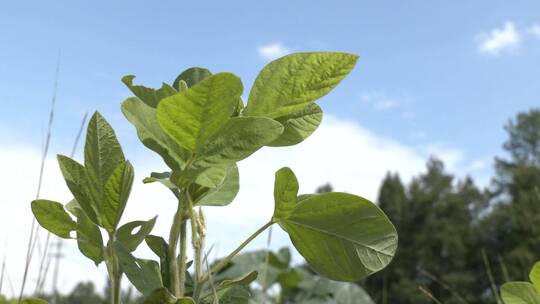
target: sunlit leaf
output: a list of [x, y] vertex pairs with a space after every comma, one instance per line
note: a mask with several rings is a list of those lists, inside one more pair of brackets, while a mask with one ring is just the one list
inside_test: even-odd
[[32, 211], [36, 219], [41, 226], [57, 236], [64, 238], [70, 238], [70, 232], [76, 229], [77, 225], [65, 210], [63, 205], [60, 203], [48, 200], [41, 199], [32, 201], [31, 206]]
[[[395, 253], [397, 246], [397, 233], [394, 227], [383, 212], [373, 203], [355, 195], [344, 193], [326, 193], [310, 196], [297, 203], [292, 209], [288, 199], [283, 199], [282, 191], [276, 191], [276, 211], [274, 219], [289, 235], [294, 245], [299, 252], [316, 271], [334, 280], [356, 282], [370, 274], [380, 270], [390, 263]], [[282, 180], [291, 180], [291, 178], [282, 178], [278, 171], [276, 182], [277, 186], [284, 184]], [[290, 176], [290, 172], [285, 175]]]
[[149, 106], [155, 108], [161, 99], [176, 94], [177, 90], [165, 83], [162, 84], [161, 88], [157, 89], [150, 88], [140, 85], [134, 85], [133, 83], [134, 75], [127, 75], [122, 78], [122, 82], [132, 91], [132, 93], [140, 99]]
[[113, 230], [116, 228], [124, 211], [126, 205], [131, 191], [134, 177], [134, 171], [132, 166], [128, 160], [119, 164], [107, 181], [104, 188], [104, 197], [102, 210], [104, 221], [104, 227]]
[[280, 122], [284, 127], [284, 131], [282, 135], [268, 145], [271, 146], [288, 146], [298, 144], [311, 135], [318, 127], [322, 121], [323, 113], [320, 107], [316, 104], [311, 104], [303, 108], [287, 115], [276, 118], [276, 121]]
[[501, 290], [501, 296], [505, 304], [540, 304], [540, 295], [536, 290], [534, 285], [530, 283], [526, 282], [510, 282], [502, 285]]
[[207, 141], [214, 134], [225, 125], [232, 114], [237, 104], [238, 99], [242, 93], [243, 87], [239, 78], [229, 73], [218, 73], [207, 78], [187, 90], [162, 100], [157, 107], [157, 119], [161, 128], [181, 146], [191, 151], [198, 151]]
[[138, 137], [145, 146], [160, 155], [168, 166], [172, 169], [179, 169], [188, 158], [188, 153], [164, 132], [159, 126], [156, 115], [156, 109], [153, 108], [145, 104], [138, 98], [127, 98], [122, 104], [122, 111], [124, 115], [137, 130]]
[[212, 74], [208, 69], [197, 67], [193, 67], [184, 71], [177, 77], [173, 83], [173, 87], [177, 90], [180, 91], [179, 83], [181, 80], [185, 82], [189, 88], [190, 87], [191, 87], [212, 75]]
[[314, 53], [296, 53], [285, 56], [270, 63], [259, 73], [251, 90], [248, 104], [243, 113], [247, 116], [266, 116], [272, 118], [280, 117], [299, 110], [325, 95], [338, 85], [343, 78], [348, 75], [355, 65], [358, 57], [351, 54], [332, 52], [316, 52]]

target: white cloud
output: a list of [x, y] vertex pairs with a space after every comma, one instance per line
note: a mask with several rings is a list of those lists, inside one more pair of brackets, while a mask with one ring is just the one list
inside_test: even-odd
[[274, 42], [267, 44], [263, 45], [258, 48], [258, 52], [261, 57], [266, 60], [273, 60], [288, 54], [292, 52], [290, 49], [283, 45], [283, 43], [279, 42]]
[[[360, 195], [372, 200], [376, 199], [381, 180], [389, 170], [399, 172], [404, 181], [408, 181], [423, 170], [428, 156], [434, 152], [447, 163], [449, 169], [462, 167], [464, 156], [463, 151], [443, 145], [431, 145], [427, 149], [407, 146], [397, 141], [380, 136], [351, 121], [338, 120], [327, 114], [321, 126], [314, 135], [299, 145], [285, 148], [265, 148], [239, 164], [241, 174], [241, 190], [235, 202], [226, 207], [211, 207], [204, 209], [209, 219], [208, 232], [208, 245], [214, 245], [213, 257], [222, 256], [232, 250], [252, 232], [270, 219], [273, 211], [273, 181], [275, 171], [284, 166], [290, 166], [298, 176], [301, 193], [312, 192], [320, 185], [330, 182], [336, 191], [345, 191]], [[24, 260], [24, 254], [31, 218], [30, 205], [36, 184], [40, 155], [36, 147], [3, 146], [0, 150], [0, 168], [9, 174], [0, 175], [0, 184], [3, 185], [0, 218], [0, 245], [7, 242], [8, 271], [16, 287], [19, 287]], [[176, 203], [166, 189], [157, 184], [143, 185], [140, 180], [150, 172], [162, 170], [164, 165], [157, 157], [140, 157], [132, 160], [136, 170], [136, 180], [130, 201], [123, 218], [125, 222], [137, 219], [149, 219], [157, 214], [159, 218], [153, 233], [166, 237]], [[106, 272], [102, 267], [96, 269], [91, 262], [79, 254], [75, 242], [66, 240], [63, 252], [65, 256], [61, 263], [59, 284], [63, 291], [69, 291], [78, 280], [92, 280], [103, 285]], [[42, 197], [66, 202], [70, 197], [55, 161], [51, 159], [47, 164]], [[291, 246], [287, 236], [277, 226], [273, 228], [272, 247]], [[35, 262], [31, 269], [31, 277], [28, 291], [33, 290], [37, 266]], [[259, 248], [264, 246], [266, 237], [261, 235], [249, 248]], [[143, 248], [136, 253], [142, 257], [152, 257], [150, 252]], [[134, 154], [127, 150], [126, 155]]]
[[488, 33], [481, 34], [478, 39], [479, 40], [479, 44], [478, 48], [479, 52], [486, 54], [497, 55], [501, 54], [503, 52], [510, 51], [516, 49], [519, 45], [521, 41], [521, 35], [516, 28], [513, 22], [509, 21], [506, 21], [501, 28], [494, 28]]
[[360, 95], [360, 99], [365, 103], [369, 104], [374, 110], [381, 111], [389, 110], [397, 107], [401, 104], [395, 99], [390, 97], [384, 92], [376, 91], [371, 92], [367, 92]]

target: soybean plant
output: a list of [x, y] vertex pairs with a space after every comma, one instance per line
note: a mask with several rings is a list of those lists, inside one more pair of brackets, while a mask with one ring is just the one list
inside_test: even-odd
[[[237, 163], [251, 155], [264, 146], [275, 147], [291, 146], [300, 143], [314, 132], [322, 122], [323, 112], [315, 102], [335, 88], [356, 64], [357, 56], [345, 53], [329, 52], [291, 54], [271, 62], [260, 72], [252, 86], [245, 105], [241, 97], [245, 90], [241, 81], [235, 74], [223, 72], [213, 74], [207, 69], [196, 67], [185, 70], [170, 84], [164, 83], [157, 89], [133, 84], [134, 75], [125, 76], [122, 80], [135, 96], [122, 102], [122, 113], [135, 126], [139, 138], [145, 146], [160, 155], [170, 170], [166, 172], [153, 172], [144, 183], [159, 182], [171, 191], [175, 206], [168, 240], [154, 235], [145, 236], [146, 243], [159, 258], [159, 262], [137, 260], [125, 250], [119, 250], [121, 267], [135, 287], [146, 296], [145, 303], [247, 303], [250, 295], [246, 287], [258, 277], [256, 269], [234, 278], [226, 278], [214, 285], [212, 278], [230, 264], [232, 260], [246, 245], [272, 225], [277, 224], [289, 234], [292, 244], [316, 272], [335, 281], [356, 282], [388, 265], [393, 257], [397, 247], [397, 232], [384, 213], [373, 203], [359, 196], [347, 193], [298, 194], [299, 183], [291, 168], [281, 168], [275, 173], [274, 193], [275, 209], [272, 217], [227, 256], [208, 267], [205, 256], [206, 222], [202, 208], [226, 206], [233, 201], [239, 190], [239, 174]], [[193, 252], [193, 261], [187, 262], [188, 246]], [[188, 233], [192, 241], [188, 245]]]

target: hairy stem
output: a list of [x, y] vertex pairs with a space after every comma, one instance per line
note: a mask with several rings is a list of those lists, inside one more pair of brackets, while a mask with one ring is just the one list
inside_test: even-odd
[[177, 250], [180, 233], [182, 219], [182, 215], [181, 204], [179, 200], [177, 210], [173, 219], [173, 223], [171, 227], [169, 241], [169, 250], [168, 254], [169, 258], [169, 272], [171, 280], [172, 292], [176, 297], [180, 297], [180, 290], [181, 292], [180, 284], [180, 280], [178, 264], [176, 250]]
[[187, 249], [187, 237], [186, 220], [183, 212], [182, 214], [181, 226], [180, 233], [180, 255], [178, 268], [179, 276], [179, 280], [178, 284], [180, 289], [179, 290], [179, 297], [184, 297], [186, 277], [185, 273], [186, 271]]
[[114, 233], [109, 233], [109, 242], [106, 249], [107, 250], [106, 257], [107, 267], [109, 275], [110, 285], [110, 304], [120, 304], [121, 284], [122, 271], [121, 273], [119, 262], [114, 250], [114, 245], [115, 237]]
[[211, 275], [218, 272], [224, 268], [239, 252], [258, 236], [268, 228], [275, 223], [271, 221], [264, 225], [251, 235], [233, 251], [227, 256], [214, 266], [201, 278], [201, 282], [205, 282], [209, 277]]

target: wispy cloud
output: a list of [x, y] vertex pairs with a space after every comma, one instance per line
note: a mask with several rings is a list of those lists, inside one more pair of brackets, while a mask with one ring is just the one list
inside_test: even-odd
[[535, 36], [540, 39], [540, 24], [537, 23], [529, 27], [527, 32]]
[[505, 21], [502, 27], [493, 29], [487, 33], [480, 34], [477, 39], [479, 40], [478, 50], [480, 53], [492, 55], [499, 55], [505, 52], [511, 51], [517, 48], [520, 44], [522, 39], [520, 33], [512, 21]]
[[379, 111], [383, 111], [395, 108], [401, 104], [395, 99], [390, 97], [384, 92], [376, 91], [371, 92], [367, 92], [360, 95], [360, 99], [365, 103], [370, 105], [373, 109]]
[[258, 48], [258, 52], [261, 57], [266, 60], [273, 60], [283, 56], [292, 52], [292, 51], [281, 42], [274, 42], [267, 44], [263, 45]]

